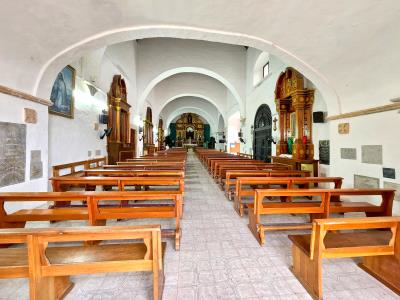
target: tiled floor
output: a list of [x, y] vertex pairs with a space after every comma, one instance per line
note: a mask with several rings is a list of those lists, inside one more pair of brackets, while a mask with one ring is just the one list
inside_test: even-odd
[[[182, 238], [180, 251], [175, 251], [170, 240], [165, 257], [165, 274], [166, 278], [163, 299], [180, 299], [184, 300], [197, 299], [311, 299], [305, 290], [289, 270], [291, 263], [291, 252], [290, 243], [287, 237], [288, 232], [267, 233], [267, 244], [261, 248], [248, 229], [246, 217], [240, 218], [232, 208], [232, 203], [228, 201], [194, 155], [190, 153], [187, 168], [185, 184], [186, 189], [184, 215], [182, 222]], [[337, 259], [324, 262], [324, 291], [325, 299], [400, 299], [394, 293], [357, 267], [356, 262], [350, 259]], [[75, 286], [66, 299], [151, 299], [152, 277], [143, 273], [123, 273], [74, 277]], [[27, 299], [27, 284], [26, 280], [0, 280], [0, 299]], [[173, 222], [152, 220], [145, 223], [161, 223], [164, 227], [173, 226]], [[122, 224], [138, 224], [137, 220], [118, 223]], [[71, 226], [71, 223], [57, 223], [57, 226]], [[291, 222], [302, 217], [289, 217]], [[272, 221], [283, 221], [282, 216]], [[36, 223], [35, 226], [44, 226]]]

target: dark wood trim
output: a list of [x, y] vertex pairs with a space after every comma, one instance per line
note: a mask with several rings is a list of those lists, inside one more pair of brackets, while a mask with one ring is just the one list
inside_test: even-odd
[[372, 114], [384, 112], [394, 110], [400, 109], [400, 103], [395, 103], [391, 104], [380, 106], [375, 107], [367, 109], [360, 110], [342, 114], [330, 116], [326, 117], [327, 121], [330, 121], [342, 119], [355, 117]]
[[34, 96], [24, 92], [17, 90], [1, 85], [0, 86], [0, 93], [9, 95], [22, 99], [30, 101], [41, 104], [47, 106], [51, 106], [54, 104], [49, 100], [48, 100]]

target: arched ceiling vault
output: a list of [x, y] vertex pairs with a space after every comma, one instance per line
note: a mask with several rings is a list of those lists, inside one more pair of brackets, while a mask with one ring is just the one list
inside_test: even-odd
[[[233, 44], [245, 45], [265, 51], [277, 56], [285, 62], [298, 70], [312, 81], [320, 90], [324, 98], [329, 100], [329, 105], [334, 112], [340, 112], [341, 110], [338, 96], [334, 88], [324, 74], [307, 62], [289, 51], [266, 39], [258, 36], [229, 31], [214, 30], [198, 27], [174, 25], [152, 25], [150, 26], [137, 26], [118, 28], [97, 33], [82, 39], [63, 49], [47, 60], [41, 67], [36, 77], [32, 90], [33, 95], [41, 95], [46, 97], [49, 93], [54, 79], [59, 70], [69, 63], [84, 55], [88, 52], [100, 47], [114, 43], [137, 39], [153, 37], [162, 37], [181, 38], [205, 40], [215, 42], [223, 42]], [[146, 95], [157, 82], [173, 74], [185, 71], [184, 70], [171, 70], [155, 78], [150, 86], [143, 95]], [[233, 95], [238, 98], [236, 93], [233, 87], [231, 87]], [[214, 78], [218, 78], [218, 74], [212, 74]], [[187, 72], [193, 72], [194, 70], [188, 68]], [[243, 103], [241, 103], [241, 110], [244, 110]], [[143, 103], [145, 96], [139, 100]], [[208, 70], [202, 70], [204, 74]], [[229, 83], [226, 84], [229, 89]]]

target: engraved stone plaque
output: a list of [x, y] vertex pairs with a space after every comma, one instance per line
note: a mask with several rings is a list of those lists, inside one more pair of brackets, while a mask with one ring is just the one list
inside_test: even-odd
[[382, 165], [383, 161], [383, 157], [382, 153], [383, 153], [382, 149], [382, 145], [362, 145], [361, 149], [362, 151], [362, 163], [373, 164], [378, 164]]
[[30, 174], [30, 178], [31, 180], [41, 178], [43, 177], [43, 164], [41, 160], [41, 150], [32, 150], [31, 153], [31, 157]]
[[23, 182], [25, 181], [26, 155], [26, 124], [19, 124], [4, 122], [0, 122], [0, 187], [6, 186]]
[[384, 181], [383, 183], [383, 187], [386, 188], [391, 189], [395, 189], [396, 191], [394, 200], [396, 201], [400, 201], [400, 184]]
[[396, 179], [396, 173], [394, 168], [383, 168], [383, 177], [385, 178]]
[[357, 175], [355, 173], [354, 178], [354, 188], [361, 188], [359, 189], [368, 188], [379, 188], [379, 178], [369, 177], [367, 176]]
[[341, 153], [341, 159], [345, 159], [356, 160], [357, 158], [357, 152], [356, 148], [342, 148], [340, 149]]
[[329, 140], [320, 140], [319, 143], [319, 159], [321, 164], [329, 165], [330, 163], [330, 145]]
[[36, 124], [37, 122], [37, 114], [36, 110], [28, 108], [24, 108], [25, 122], [25, 123], [29, 123]]
[[338, 133], [341, 134], [349, 134], [349, 123], [339, 123], [338, 126]]

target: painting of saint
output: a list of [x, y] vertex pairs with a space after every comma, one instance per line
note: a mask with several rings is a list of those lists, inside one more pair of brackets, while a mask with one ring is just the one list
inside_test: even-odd
[[70, 66], [66, 66], [62, 71], [58, 73], [52, 88], [50, 99], [54, 104], [48, 109], [50, 113], [70, 118], [73, 118], [74, 100], [73, 95], [73, 91], [75, 87], [75, 69]]

